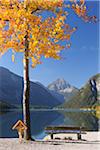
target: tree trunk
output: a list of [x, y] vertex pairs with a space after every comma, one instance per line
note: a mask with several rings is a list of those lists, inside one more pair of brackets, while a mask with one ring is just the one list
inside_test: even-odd
[[24, 64], [23, 62], [24, 68], [24, 76], [23, 74], [24, 83], [23, 98], [23, 120], [26, 126], [27, 126], [27, 130], [24, 131], [24, 139], [27, 140], [31, 139], [31, 131], [30, 127], [31, 129], [30, 122], [30, 116], [29, 103], [30, 89], [29, 73], [29, 63], [28, 54], [28, 50], [26, 49], [24, 53]]
[[[23, 70], [24, 70], [23, 74], [25, 75], [23, 75], [24, 83], [23, 98], [23, 119], [24, 123], [27, 127], [27, 130], [24, 131], [24, 139], [27, 140], [35, 140], [31, 138], [31, 129], [30, 114], [29, 102], [30, 92], [30, 88], [29, 73], [29, 52], [28, 47], [29, 49], [28, 33], [29, 26], [27, 23], [27, 28], [25, 38], [24, 36], [25, 42], [25, 47], [24, 56], [24, 60], [23, 64], [24, 68]], [[25, 3], [24, 6], [24, 7], [26, 10], [27, 12], [27, 7]], [[26, 22], [26, 18], [24, 18], [25, 23]], [[27, 0], [23, 1], [26, 2], [26, 1]]]

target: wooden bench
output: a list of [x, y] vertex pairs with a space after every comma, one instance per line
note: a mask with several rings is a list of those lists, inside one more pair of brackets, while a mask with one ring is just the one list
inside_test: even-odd
[[45, 132], [46, 134], [50, 134], [51, 135], [51, 139], [53, 139], [53, 134], [62, 133], [76, 134], [77, 134], [77, 139], [80, 140], [82, 139], [81, 134], [86, 134], [85, 129], [86, 128], [80, 127], [66, 126], [49, 126], [45, 128]]

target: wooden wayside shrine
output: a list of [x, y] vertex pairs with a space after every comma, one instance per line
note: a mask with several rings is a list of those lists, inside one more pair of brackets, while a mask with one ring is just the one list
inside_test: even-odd
[[20, 120], [18, 120], [12, 128], [14, 131], [16, 129], [18, 132], [20, 143], [22, 141], [24, 130], [27, 130], [27, 126]]

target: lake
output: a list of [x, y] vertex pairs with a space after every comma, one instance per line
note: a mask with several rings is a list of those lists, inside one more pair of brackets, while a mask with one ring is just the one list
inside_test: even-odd
[[[74, 110], [32, 110], [31, 113], [31, 130], [33, 138], [38, 139], [42, 139], [45, 135], [44, 129], [46, 126], [53, 125], [64, 125], [79, 126], [83, 126], [87, 128], [89, 130], [93, 131], [97, 131], [99, 128], [99, 121], [97, 117], [96, 119], [95, 112], [86, 111]], [[0, 137], [18, 137], [16, 130], [12, 130], [12, 126], [14, 125], [17, 120], [22, 119], [22, 112], [20, 111], [15, 111], [11, 112], [0, 112]]]

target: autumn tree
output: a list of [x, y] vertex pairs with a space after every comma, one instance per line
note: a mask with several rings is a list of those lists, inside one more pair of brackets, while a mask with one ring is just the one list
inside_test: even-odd
[[[80, 0], [80, 1], [73, 0], [68, 4], [62, 0], [0, 0], [0, 55], [2, 55], [9, 50], [12, 50], [12, 52], [20, 52], [24, 54], [23, 63], [24, 70], [23, 76], [24, 80], [23, 101], [23, 120], [26, 125], [29, 128], [25, 131], [24, 136], [24, 138], [29, 140], [31, 138], [30, 121], [29, 100], [30, 91], [29, 72], [29, 62], [30, 60], [33, 68], [38, 64], [41, 64], [41, 58], [43, 55], [46, 59], [47, 58], [51, 57], [55, 59], [60, 59], [60, 51], [64, 49], [64, 47], [61, 43], [61, 41], [66, 41], [66, 45], [64, 45], [68, 48], [70, 47], [70, 43], [68, 43], [72, 34], [76, 29], [75, 27], [71, 28], [69, 24], [65, 24], [66, 16], [67, 18], [68, 12], [64, 10], [64, 6], [65, 8], [74, 10], [75, 13], [85, 21], [89, 21], [97, 18], [95, 18], [87, 16], [86, 10], [86, 6], [84, 0]], [[48, 16], [48, 17], [44, 19], [42, 14], [43, 10], [52, 12], [52, 16]], [[12, 53], [12, 58], [14, 61], [14, 56]]]

